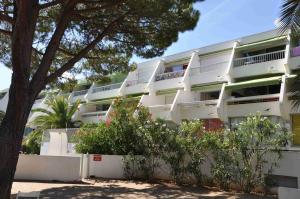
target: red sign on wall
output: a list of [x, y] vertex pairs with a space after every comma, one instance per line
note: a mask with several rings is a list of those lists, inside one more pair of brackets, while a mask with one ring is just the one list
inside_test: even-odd
[[93, 157], [93, 161], [102, 161], [102, 156], [100, 155], [94, 155]]

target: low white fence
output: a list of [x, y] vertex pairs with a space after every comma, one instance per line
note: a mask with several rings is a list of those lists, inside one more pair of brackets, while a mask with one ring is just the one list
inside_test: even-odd
[[[21, 154], [19, 158], [15, 179], [24, 180], [43, 180], [50, 181], [54, 180], [59, 181], [78, 181], [83, 178], [94, 177], [112, 179], [123, 179], [127, 177], [124, 168], [125, 165], [124, 160], [124, 156], [120, 155], [101, 155], [93, 154], [74, 156], [53, 156], [31, 155], [27, 155]], [[274, 169], [272, 175], [291, 177], [297, 180], [295, 188], [300, 188], [300, 151], [284, 151], [282, 159], [278, 163], [279, 167]], [[161, 160], [157, 160], [158, 166], [155, 168], [153, 177], [157, 179], [171, 180], [171, 170], [170, 165]], [[213, 158], [208, 158], [201, 167], [202, 174], [211, 177], [211, 166], [213, 162]], [[282, 190], [282, 194], [293, 194], [295, 190]], [[187, 176], [190, 181], [194, 180], [194, 176]], [[141, 172], [137, 169], [134, 170], [138, 173]]]
[[32, 155], [28, 155], [20, 154], [15, 175], [15, 179], [20, 180], [34, 180], [57, 181], [81, 181], [81, 157], [59, 156], [48, 156]]

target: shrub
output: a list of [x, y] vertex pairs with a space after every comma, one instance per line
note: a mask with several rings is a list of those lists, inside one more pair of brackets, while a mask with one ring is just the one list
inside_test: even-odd
[[22, 145], [22, 150], [24, 153], [31, 154], [39, 154], [40, 152], [41, 143], [42, 139], [43, 131], [40, 129], [39, 129], [32, 131], [24, 140], [23, 138]]

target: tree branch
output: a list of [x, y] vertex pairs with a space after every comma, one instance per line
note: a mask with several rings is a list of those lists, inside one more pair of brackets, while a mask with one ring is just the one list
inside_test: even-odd
[[58, 69], [46, 78], [46, 83], [49, 83], [61, 75], [68, 70], [69, 70], [81, 59], [101, 41], [106, 35], [110, 33], [117, 24], [120, 23], [127, 13], [123, 15], [112, 21], [96, 38], [78, 53], [65, 64], [62, 67]]
[[63, 2], [62, 0], [54, 0], [54, 1], [46, 3], [39, 5], [39, 9], [43, 9], [51, 7], [59, 4]]
[[14, 19], [11, 17], [7, 15], [3, 14], [0, 13], [0, 20], [3, 21], [7, 22], [11, 24], [14, 24]]
[[32, 88], [39, 87], [41, 83], [44, 83], [44, 77], [46, 76], [49, 69], [55, 56], [56, 51], [59, 49], [60, 43], [61, 40], [65, 32], [65, 31], [69, 24], [71, 20], [70, 18], [72, 14], [72, 12], [77, 2], [76, 0], [72, 0], [69, 4], [65, 6], [63, 11], [61, 12], [60, 19], [56, 28], [46, 49], [43, 57], [39, 66], [32, 79], [30, 83], [30, 88]]

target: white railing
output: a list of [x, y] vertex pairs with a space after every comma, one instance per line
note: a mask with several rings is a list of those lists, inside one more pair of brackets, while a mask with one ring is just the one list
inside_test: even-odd
[[154, 109], [157, 110], [170, 110], [172, 105], [173, 104], [162, 104], [158, 105], [152, 105], [147, 107], [152, 110]]
[[107, 91], [120, 88], [122, 84], [123, 83], [115, 83], [117, 84], [112, 84], [104, 86], [94, 87], [92, 91], [92, 93], [103, 92], [103, 91]]
[[158, 74], [155, 76], [155, 81], [159, 81], [163, 80], [176, 78], [181, 77], [183, 77], [185, 72], [185, 70], [181, 70], [179, 71], [170, 72], [166, 73]]
[[235, 97], [226, 100], [226, 102], [230, 105], [238, 104], [257, 103], [263, 102], [278, 101], [279, 99], [280, 94], [270, 94], [268, 95], [261, 95], [255, 96], [243, 97], [233, 98]]
[[248, 65], [254, 64], [271, 61], [275, 60], [284, 59], [285, 57], [285, 50], [279, 50], [281, 51], [277, 51], [263, 54], [252, 56], [245, 57], [241, 58], [237, 58], [233, 60], [234, 67], [236, 67]]
[[185, 102], [179, 103], [180, 105], [189, 107], [198, 106], [216, 106], [218, 102], [218, 99], [213, 99], [215, 100], [209, 100], [197, 101]]
[[134, 85], [146, 83], [149, 82], [145, 79], [137, 79], [135, 80], [127, 80], [126, 83], [126, 87], [134, 86]]
[[82, 117], [88, 118], [89, 117], [102, 117], [106, 115], [107, 111], [101, 111], [97, 112], [92, 112], [84, 113], [83, 112]]
[[89, 91], [87, 90], [81, 90], [79, 91], [73, 91], [73, 95], [74, 97], [84, 95]]

